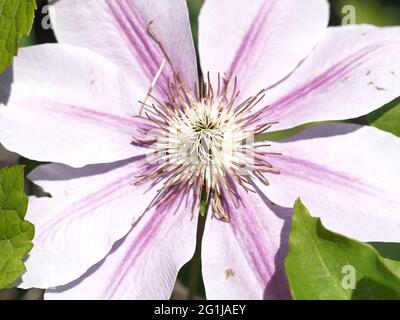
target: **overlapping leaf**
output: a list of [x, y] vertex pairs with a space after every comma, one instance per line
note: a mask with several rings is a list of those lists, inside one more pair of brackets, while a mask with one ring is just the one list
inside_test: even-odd
[[36, 8], [36, 0], [0, 0], [0, 72], [3, 72], [11, 63], [12, 59], [17, 53], [19, 41], [23, 35], [27, 35], [31, 29], [34, 17], [34, 12]]
[[34, 235], [34, 226], [29, 222], [24, 220], [28, 202], [27, 196], [23, 193], [24, 185], [24, 170], [22, 166], [15, 166], [15, 167], [0, 169], [0, 288], [6, 288], [12, 285], [25, 271], [25, 267], [22, 259], [29, 253], [33, 246], [31, 241]]
[[294, 213], [289, 241], [289, 251], [285, 261], [287, 274], [291, 288], [293, 299], [346, 299], [400, 299], [400, 262], [380, 256], [377, 250], [371, 246], [332, 232], [324, 228], [319, 218], [312, 217], [299, 199], [294, 206]]

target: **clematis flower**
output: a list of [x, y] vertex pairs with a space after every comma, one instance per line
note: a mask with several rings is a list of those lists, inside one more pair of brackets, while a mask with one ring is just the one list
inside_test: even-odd
[[199, 17], [199, 57], [204, 81], [200, 81], [186, 4], [184, 0], [62, 0], [55, 3], [55, 32], [59, 42], [22, 49], [11, 70], [1, 76], [0, 142], [8, 149], [31, 159], [48, 162], [29, 173], [29, 178], [52, 196], [31, 198], [27, 218], [36, 225], [35, 246], [26, 262], [28, 272], [23, 276], [21, 288], [47, 288], [45, 299], [169, 299], [179, 269], [194, 255], [201, 196], [209, 206], [202, 244], [202, 271], [207, 299], [284, 299], [290, 297], [283, 264], [293, 203], [299, 196], [313, 214], [318, 214], [329, 229], [363, 241], [400, 241], [400, 168], [394, 159], [400, 159], [400, 141], [395, 136], [367, 126], [333, 123], [315, 125], [286, 140], [265, 142], [261, 135], [265, 132], [292, 128], [306, 123], [357, 118], [400, 96], [400, 29], [369, 26], [328, 27], [329, 8], [326, 0], [293, 1], [289, 0], [206, 0]]

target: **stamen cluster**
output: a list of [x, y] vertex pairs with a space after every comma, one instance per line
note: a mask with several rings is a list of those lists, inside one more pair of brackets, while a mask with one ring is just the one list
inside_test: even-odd
[[188, 89], [178, 76], [170, 85], [170, 101], [162, 101], [149, 94], [154, 103], [143, 102], [143, 112], [147, 122], [151, 124], [141, 129], [141, 137], [134, 138], [133, 143], [137, 145], [145, 145], [152, 149], [141, 174], [135, 184], [142, 184], [151, 181], [162, 185], [156, 203], [166, 205], [180, 196], [188, 197], [191, 190], [193, 196], [200, 201], [200, 197], [205, 194], [205, 198], [213, 210], [214, 216], [228, 222], [230, 214], [228, 209], [227, 200], [238, 207], [240, 199], [237, 189], [238, 185], [247, 191], [254, 192], [252, 178], [256, 177], [264, 183], [269, 184], [264, 173], [277, 171], [264, 158], [266, 144], [254, 144], [254, 136], [268, 129], [273, 124], [252, 125], [259, 114], [250, 112], [252, 108], [264, 98], [264, 90], [238, 104], [239, 91], [237, 89], [237, 78], [233, 81], [222, 81], [219, 76], [215, 92], [209, 77], [200, 89], [200, 95]]

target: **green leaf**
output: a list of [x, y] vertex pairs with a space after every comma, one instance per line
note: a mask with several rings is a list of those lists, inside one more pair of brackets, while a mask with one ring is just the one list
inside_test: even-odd
[[0, 0], [0, 72], [4, 72], [11, 63], [13, 57], [17, 54], [19, 41], [23, 35], [29, 34], [33, 23], [34, 16], [34, 12], [36, 8], [36, 0]]
[[381, 257], [378, 252], [370, 245], [353, 240], [325, 229], [319, 218], [314, 218], [310, 216], [309, 212], [299, 199], [294, 205], [294, 212], [289, 240], [289, 250], [285, 261], [286, 271], [289, 281], [292, 295], [294, 299], [310, 299], [314, 300], [333, 299], [400, 299], [400, 279], [398, 274], [400, 262]]
[[400, 137], [400, 97], [390, 103], [375, 111], [367, 115], [366, 118], [368, 124], [376, 127], [382, 130], [390, 132]]
[[6, 288], [11, 286], [26, 270], [22, 260], [31, 250], [33, 245], [31, 241], [34, 236], [34, 226], [29, 222], [24, 220], [27, 208], [28, 200], [27, 196], [23, 193], [24, 187], [24, 170], [23, 166], [15, 166], [13, 167], [0, 169], [0, 288]]
[[369, 244], [375, 248], [379, 253], [381, 256], [394, 260], [400, 260], [400, 243], [379, 242], [369, 242]]
[[368, 243], [375, 248], [379, 253], [379, 254], [385, 258], [384, 261], [391, 270], [399, 277], [400, 277], [400, 243], [392, 243], [374, 242]]

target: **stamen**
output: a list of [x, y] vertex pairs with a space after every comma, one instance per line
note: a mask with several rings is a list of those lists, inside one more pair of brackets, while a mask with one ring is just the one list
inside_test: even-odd
[[163, 54], [165, 58], [168, 62], [172, 69], [175, 75], [177, 75], [178, 74], [174, 65], [167, 51], [158, 37], [157, 37], [152, 28], [153, 22], [153, 21], [148, 22], [147, 31], [150, 36], [155, 42], [159, 47]]
[[[196, 203], [200, 203], [203, 192], [207, 194], [207, 202], [213, 210], [214, 217], [229, 223], [231, 214], [228, 203], [232, 203], [234, 208], [239, 208], [241, 200], [237, 188], [241, 188], [247, 192], [255, 192], [252, 179], [259, 179], [265, 186], [269, 184], [266, 174], [279, 172], [264, 157], [279, 154], [265, 151], [269, 144], [254, 144], [253, 140], [248, 143], [247, 139], [251, 133], [258, 134], [270, 128], [274, 123], [253, 124], [262, 113], [252, 111], [263, 99], [267, 90], [261, 90], [255, 95], [239, 103], [238, 78], [223, 78], [218, 74], [216, 91], [214, 90], [209, 72], [199, 87], [199, 93], [194, 92], [185, 85], [164, 46], [153, 30], [151, 21], [147, 28], [148, 33], [158, 46], [164, 57], [145, 98], [141, 104], [141, 114], [152, 124], [140, 131], [142, 136], [148, 134], [151, 128], [158, 128], [153, 136], [147, 140], [140, 138], [134, 138], [132, 144], [149, 146], [153, 149], [152, 162], [143, 166], [135, 184], [153, 183], [162, 184], [157, 197], [151, 205], [169, 207], [179, 198], [188, 203], [190, 191], [196, 200], [192, 205], [192, 214], [195, 214]], [[169, 82], [168, 102], [156, 97], [151, 93], [168, 62], [173, 72], [173, 77]]]
[[150, 95], [158, 80], [165, 66], [165, 64], [167, 60], [165, 59], [163, 59], [161, 64], [150, 86], [148, 90], [148, 92], [144, 100], [141, 105], [140, 112], [139, 110], [139, 115], [142, 115], [143, 107], [146, 103]]

